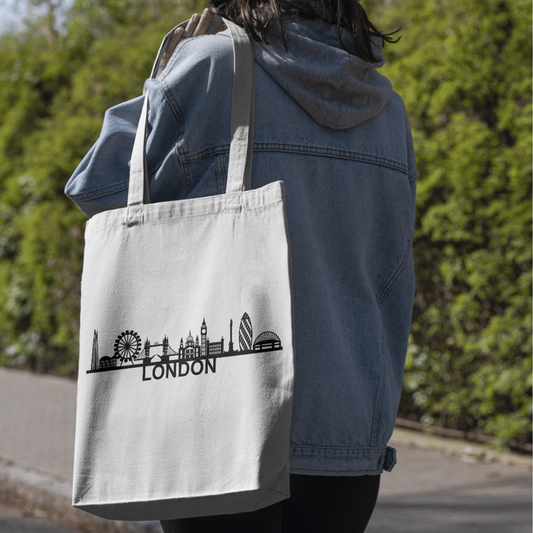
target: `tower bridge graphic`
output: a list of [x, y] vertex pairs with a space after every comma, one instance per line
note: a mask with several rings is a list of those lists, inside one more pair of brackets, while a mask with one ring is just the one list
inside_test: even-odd
[[148, 338], [143, 342], [140, 335], [136, 331], [126, 330], [118, 334], [114, 342], [112, 353], [107, 353], [100, 357], [98, 331], [94, 329], [91, 362], [91, 368], [85, 372], [90, 373], [110, 371], [159, 365], [166, 363], [203, 361], [211, 359], [244, 355], [248, 354], [270, 352], [282, 350], [281, 340], [273, 331], [265, 331], [261, 333], [253, 340], [253, 332], [252, 323], [248, 313], [244, 313], [241, 319], [238, 334], [238, 348], [236, 349], [233, 340], [233, 319], [229, 323], [230, 333], [227, 347], [223, 336], [219, 341], [210, 341], [207, 335], [207, 325], [204, 317], [201, 325], [200, 336], [193, 337], [191, 330], [185, 340], [182, 336], [176, 348], [171, 346], [168, 336], [164, 336], [162, 340], [153, 342]]

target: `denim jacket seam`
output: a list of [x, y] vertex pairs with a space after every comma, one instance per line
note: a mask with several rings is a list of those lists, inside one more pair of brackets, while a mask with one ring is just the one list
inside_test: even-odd
[[386, 298], [398, 280], [403, 272], [407, 261], [412, 244], [413, 237], [413, 233], [411, 233], [405, 250], [404, 255], [400, 263], [383, 288], [380, 292], [377, 299], [378, 301], [378, 307], [381, 307]]
[[[275, 143], [254, 143], [253, 148], [253, 152], [268, 152], [277, 151], [291, 153], [305, 153], [308, 155], [312, 155], [364, 162], [390, 168], [401, 172], [407, 174], [407, 168], [402, 164], [383, 158], [362, 153], [337, 150], [326, 148], [314, 147], [292, 144], [291, 145]], [[201, 151], [187, 154], [182, 154], [183, 159], [188, 162], [197, 161], [211, 156], [229, 152], [229, 145], [218, 145]]]
[[[179, 105], [173, 96], [166, 82], [166, 72], [156, 79], [160, 82], [160, 88], [163, 94], [163, 96], [167, 104], [170, 108], [176, 120], [179, 130], [181, 130], [181, 137], [183, 140], [183, 135], [185, 131], [185, 122], [183, 113]], [[182, 173], [185, 179], [186, 187], [185, 196], [191, 191], [191, 185], [190, 174], [186, 165], [180, 156], [179, 143], [176, 143], [174, 148], [178, 162], [182, 170]], [[170, 61], [165, 69], [170, 65]]]
[[183, 112], [174, 97], [164, 78], [160, 80], [161, 89], [164, 97], [172, 111], [177, 121], [182, 127], [183, 131], [185, 131], [184, 125], [185, 123]]
[[[217, 145], [211, 148], [208, 148], [201, 151], [190, 154], [182, 154], [184, 161], [188, 163], [192, 162], [196, 162], [209, 157], [217, 156], [223, 154], [229, 154], [229, 149], [230, 145], [228, 144], [226, 145]], [[255, 144], [254, 146], [254, 152], [255, 150]]]
[[418, 172], [416, 171], [411, 175], [409, 177], [409, 182], [411, 186], [415, 181], [416, 181], [418, 176]]
[[254, 151], [273, 151], [302, 152], [308, 154], [328, 157], [329, 156], [336, 158], [374, 163], [383, 166], [389, 167], [407, 174], [407, 167], [401, 163], [377, 156], [355, 152], [318, 147], [319, 146], [307, 146], [295, 144], [265, 143], [254, 143]]
[[189, 194], [192, 189], [192, 182], [190, 174], [189, 166], [187, 164], [186, 160], [181, 156], [180, 147], [179, 141], [175, 146], [175, 150], [177, 159], [180, 166], [182, 170], [182, 173], [185, 179], [186, 185], [186, 189], [184, 195], [185, 197]]
[[387, 376], [384, 355], [384, 346], [383, 323], [381, 313], [381, 309], [380, 311], [381, 344], [380, 355], [382, 372], [380, 389], [378, 397], [371, 435], [371, 446], [375, 446], [377, 440], [380, 421], [381, 419], [383, 399], [387, 380]]
[[222, 157], [217, 157], [215, 161], [217, 188], [217, 189], [221, 195], [225, 192], [226, 185], [226, 181], [224, 181], [224, 166], [222, 161]]
[[94, 199], [125, 190], [129, 189], [129, 179], [109, 187], [102, 188], [89, 192], [82, 194], [69, 194], [69, 198], [79, 200], [83, 200]]
[[189, 194], [192, 189], [192, 180], [190, 171], [189, 166], [187, 163], [187, 159], [183, 156], [181, 149], [180, 143], [176, 143], [176, 149], [178, 160], [182, 169], [184, 177], [185, 177], [186, 185], [185, 198]]
[[381, 385], [371, 434], [371, 445], [375, 444], [377, 440], [382, 410], [382, 406], [387, 377], [384, 356], [384, 352], [385, 344], [383, 332], [383, 324], [381, 314], [381, 306], [388, 295], [400, 277], [404, 270], [406, 265], [410, 247], [412, 242], [413, 234], [411, 234], [404, 255], [400, 264], [390, 278], [378, 296], [378, 307], [380, 312], [381, 330], [381, 348], [380, 353], [381, 357], [382, 371]]
[[[381, 379], [381, 388], [379, 392], [378, 401], [376, 408], [376, 415], [374, 419], [372, 431], [372, 439], [370, 443], [373, 446], [375, 446], [378, 438], [379, 426], [381, 421], [381, 417], [383, 405], [383, 398], [385, 395], [385, 389], [387, 385], [387, 369], [385, 365], [385, 356], [384, 352], [385, 348], [385, 338], [383, 335], [383, 322], [382, 320], [381, 333], [381, 370], [382, 374]], [[380, 318], [381, 321], [381, 315]]]

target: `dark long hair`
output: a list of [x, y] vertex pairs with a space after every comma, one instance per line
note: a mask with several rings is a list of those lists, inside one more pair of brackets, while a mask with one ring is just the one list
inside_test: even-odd
[[[368, 62], [375, 63], [380, 61], [373, 55], [371, 37], [380, 38], [389, 43], [394, 43], [400, 40], [390, 37], [400, 30], [389, 33], [382, 33], [370, 22], [364, 9], [357, 0], [210, 0], [209, 5], [212, 11], [230, 20], [243, 28], [253, 40], [260, 44], [268, 45], [267, 30], [273, 27], [279, 29], [286, 51], [288, 46], [282, 18], [286, 17], [312, 20], [321, 19], [336, 25], [340, 44], [347, 51]], [[341, 28], [348, 30], [351, 36], [351, 42], [348, 47], [342, 40]]]

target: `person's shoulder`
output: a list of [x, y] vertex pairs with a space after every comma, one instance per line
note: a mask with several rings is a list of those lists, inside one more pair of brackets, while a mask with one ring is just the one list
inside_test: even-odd
[[224, 70], [232, 66], [233, 62], [233, 45], [229, 32], [222, 32], [215, 35], [204, 35], [184, 40], [178, 45], [167, 66], [161, 75], [162, 78], [186, 72], [189, 76], [193, 71], [203, 72], [209, 72], [212, 76], [216, 70]]
[[398, 114], [399, 116], [403, 116], [405, 109], [404, 101], [401, 95], [393, 89], [390, 94], [390, 98], [386, 106], [389, 110], [389, 112], [393, 112]]
[[410, 122], [404, 101], [400, 94], [393, 90], [390, 103], [393, 107], [394, 105], [400, 121], [403, 123], [405, 134], [405, 139], [408, 162], [408, 170], [409, 178], [411, 182], [415, 180], [417, 176], [417, 171], [413, 139]]
[[404, 101], [402, 97], [399, 93], [394, 90], [392, 90], [390, 99], [386, 106], [387, 113], [389, 118], [395, 121], [400, 124], [402, 123], [408, 126], [409, 124], [406, 108]]
[[206, 35], [188, 39], [178, 44], [168, 64], [158, 78], [161, 90], [165, 100], [171, 107], [179, 122], [198, 125], [198, 117], [202, 116], [213, 117], [219, 115], [219, 110], [231, 105], [231, 91], [233, 79], [233, 45], [231, 36], [221, 33], [216, 35]]

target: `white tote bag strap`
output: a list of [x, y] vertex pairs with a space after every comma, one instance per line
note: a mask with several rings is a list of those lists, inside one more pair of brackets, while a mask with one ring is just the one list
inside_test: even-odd
[[148, 174], [146, 158], [146, 138], [147, 122], [149, 107], [149, 102], [148, 93], [146, 93], [142, 110], [137, 130], [131, 159], [128, 198], [128, 207], [150, 203], [149, 193]]
[[[251, 189], [251, 175], [253, 143], [254, 97], [255, 90], [253, 50], [248, 37], [244, 30], [230, 21], [223, 19], [230, 31], [233, 43], [234, 55], [234, 72], [232, 98], [231, 131], [231, 140], [229, 157], [228, 176], [226, 192], [231, 193]], [[149, 106], [149, 99], [146, 93], [135, 139], [131, 160], [128, 199], [128, 207], [150, 203], [149, 195], [148, 174], [146, 159], [146, 135]]]
[[251, 172], [252, 168], [255, 90], [254, 63], [253, 50], [248, 36], [244, 30], [230, 21], [225, 20], [232, 36], [234, 52], [234, 74], [232, 98], [231, 137], [226, 194], [251, 189]]

